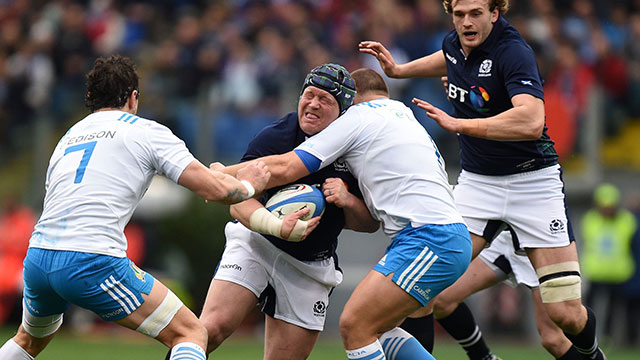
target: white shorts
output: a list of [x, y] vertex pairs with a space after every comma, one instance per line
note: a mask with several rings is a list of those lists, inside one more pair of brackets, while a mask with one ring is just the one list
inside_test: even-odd
[[248, 229], [240, 223], [229, 222], [225, 227], [226, 247], [214, 276], [215, 280], [224, 280], [238, 284], [253, 292], [259, 298], [267, 296], [262, 311], [275, 318], [307, 329], [322, 331], [324, 326], [329, 295], [332, 289], [342, 282], [343, 275], [336, 267], [333, 258], [317, 261], [300, 261], [276, 247], [261, 235]]
[[457, 208], [464, 219], [471, 233], [482, 236], [489, 242], [504, 229], [503, 225], [511, 229], [514, 235], [514, 247], [518, 250], [529, 248], [567, 247], [574, 237], [568, 220], [560, 166], [555, 165], [531, 172], [502, 176], [490, 176], [471, 173], [463, 170], [458, 178], [458, 183], [453, 190]]
[[503, 231], [492, 241], [489, 247], [482, 250], [478, 256], [485, 264], [495, 272], [499, 273], [499, 277], [512, 287], [516, 287], [519, 283], [531, 288], [539, 287], [538, 277], [531, 263], [526, 255], [517, 255], [515, 251], [509, 231]]

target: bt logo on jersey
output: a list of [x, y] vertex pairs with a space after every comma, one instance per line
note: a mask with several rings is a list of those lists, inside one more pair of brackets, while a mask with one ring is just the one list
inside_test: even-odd
[[463, 89], [451, 83], [449, 83], [448, 90], [448, 97], [454, 99], [454, 100], [458, 100], [462, 103], [466, 102], [465, 101], [465, 96], [470, 92], [468, 91]]
[[471, 90], [466, 90], [451, 83], [449, 83], [448, 90], [448, 97], [454, 100], [457, 100], [461, 103], [465, 103], [468, 98], [470, 100], [471, 104], [477, 111], [482, 112], [486, 112], [490, 109], [486, 106], [490, 98], [489, 93], [483, 88], [479, 86], [471, 86]]

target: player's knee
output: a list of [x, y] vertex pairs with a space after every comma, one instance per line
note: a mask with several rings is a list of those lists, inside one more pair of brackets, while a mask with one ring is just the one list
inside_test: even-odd
[[436, 319], [440, 319], [448, 316], [456, 309], [459, 304], [459, 302], [452, 299], [447, 298], [447, 296], [442, 293], [434, 298], [433, 303], [433, 314]]
[[550, 303], [545, 304], [545, 309], [550, 319], [562, 330], [569, 333], [579, 333], [586, 321], [586, 316], [583, 316], [582, 311], [582, 304], [578, 301], [569, 301], [571, 302], [556, 303], [548, 304]]
[[565, 343], [569, 340], [565, 338], [560, 330], [554, 332], [540, 332], [541, 339], [541, 343], [542, 347], [546, 349], [549, 353], [554, 355], [558, 354], [562, 355], [562, 350], [566, 348]]
[[356, 329], [358, 324], [357, 317], [344, 310], [340, 317], [339, 322], [339, 327], [341, 335], [344, 338], [349, 336], [349, 335], [354, 333], [354, 329]]
[[201, 322], [205, 328], [207, 333], [207, 353], [218, 347], [224, 340], [232, 334], [235, 329], [233, 322], [222, 314], [203, 314], [200, 319]]
[[157, 339], [169, 347], [171, 347], [180, 342], [193, 342], [201, 346], [205, 346], [207, 339], [207, 332], [204, 326], [192, 312], [187, 308], [183, 304], [178, 297], [169, 290], [161, 303], [138, 327], [136, 331], [146, 335]]

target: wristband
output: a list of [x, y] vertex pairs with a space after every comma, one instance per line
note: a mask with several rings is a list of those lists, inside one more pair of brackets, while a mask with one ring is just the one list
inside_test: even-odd
[[252, 198], [255, 194], [255, 189], [249, 181], [245, 180], [240, 180], [240, 181], [244, 186], [246, 189], [248, 193], [247, 198], [248, 199]]

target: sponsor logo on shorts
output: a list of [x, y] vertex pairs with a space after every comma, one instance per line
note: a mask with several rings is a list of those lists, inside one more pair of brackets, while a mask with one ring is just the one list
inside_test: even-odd
[[324, 317], [325, 315], [327, 306], [326, 305], [324, 301], [316, 301], [313, 307], [314, 316], [320, 317]]
[[378, 263], [379, 265], [384, 266], [386, 264], [386, 260], [387, 254], [385, 254], [380, 260]]
[[554, 234], [561, 233], [565, 231], [565, 227], [564, 222], [560, 219], [552, 219], [550, 223], [549, 228], [552, 234]]
[[124, 311], [122, 308], [120, 308], [113, 311], [106, 313], [101, 314], [100, 316], [104, 319], [109, 319], [114, 317], [120, 314]]
[[31, 301], [30, 299], [26, 299], [26, 303], [29, 309], [36, 314], [39, 314], [39, 311], [32, 306]]
[[418, 293], [422, 296], [427, 300], [430, 300], [430, 295], [431, 289], [422, 290], [424, 289], [422, 289], [417, 285], [416, 284], [413, 288], [414, 291]]
[[220, 269], [228, 269], [242, 271], [242, 267], [240, 265], [236, 264], [222, 264], [224, 265], [220, 265]]
[[146, 273], [138, 267], [131, 261], [130, 262], [130, 266], [134, 272], [135, 276], [140, 280], [144, 282], [146, 282], [145, 275]]

